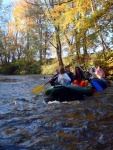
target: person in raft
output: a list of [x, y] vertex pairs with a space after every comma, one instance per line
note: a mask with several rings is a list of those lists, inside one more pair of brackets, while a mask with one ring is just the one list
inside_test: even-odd
[[97, 78], [105, 80], [105, 73], [101, 66], [98, 66], [95, 73], [97, 77]]
[[58, 68], [56, 71], [49, 82], [50, 82], [51, 86], [55, 86], [56, 85], [58, 81], [56, 80], [58, 80], [59, 70]]
[[74, 79], [73, 84], [83, 87], [86, 85], [85, 81], [85, 77], [82, 70], [78, 67], [75, 67], [74, 75]]
[[93, 78], [96, 78], [96, 67], [94, 66], [93, 65], [89, 71], [90, 75], [91, 80]]
[[66, 72], [64, 68], [65, 67], [60, 67], [59, 71], [58, 80], [58, 85], [67, 85], [71, 84], [71, 79]]
[[74, 78], [74, 73], [70, 71], [70, 65], [66, 65], [68, 66], [65, 66], [65, 70], [68, 75], [71, 79], [71, 84], [73, 82]]

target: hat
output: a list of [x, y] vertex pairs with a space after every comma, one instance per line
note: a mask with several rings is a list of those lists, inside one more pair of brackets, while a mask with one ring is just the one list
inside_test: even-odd
[[95, 68], [95, 66], [92, 66], [92, 68]]

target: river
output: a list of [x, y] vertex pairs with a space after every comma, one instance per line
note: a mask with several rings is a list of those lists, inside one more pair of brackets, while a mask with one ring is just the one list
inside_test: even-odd
[[[45, 104], [44, 101], [43, 91], [35, 95], [32, 93], [32, 89], [38, 85], [46, 83], [49, 78], [44, 79], [44, 76], [36, 75], [12, 76], [7, 76], [1, 75], [0, 78], [0, 150], [112, 150], [113, 148], [113, 83], [109, 86], [103, 91], [99, 93], [94, 93], [93, 96], [89, 97], [82, 101], [76, 100], [78, 101], [63, 103], [58, 102], [47, 104]], [[49, 86], [51, 85], [47, 85], [46, 88]]]

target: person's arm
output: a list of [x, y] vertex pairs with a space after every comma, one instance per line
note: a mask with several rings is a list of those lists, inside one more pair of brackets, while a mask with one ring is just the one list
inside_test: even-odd
[[71, 78], [71, 82], [73, 82], [74, 78], [74, 73], [71, 72], [67, 75]]
[[58, 76], [58, 83], [60, 83], [62, 79], [62, 77], [60, 73]]
[[76, 80], [77, 79], [75, 73], [73, 76], [73, 80]]
[[50, 82], [54, 82], [58, 77], [58, 74], [56, 74], [51, 78]]
[[69, 75], [65, 73], [63, 76], [64, 79], [68, 81], [71, 81], [71, 78], [68, 76]]

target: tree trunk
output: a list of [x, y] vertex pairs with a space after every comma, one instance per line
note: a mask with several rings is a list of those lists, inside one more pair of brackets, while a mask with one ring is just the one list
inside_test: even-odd
[[56, 50], [59, 64], [59, 66], [64, 66], [62, 59], [62, 51], [60, 38], [59, 33], [59, 26], [57, 26], [56, 28], [55, 26], [56, 36]]

